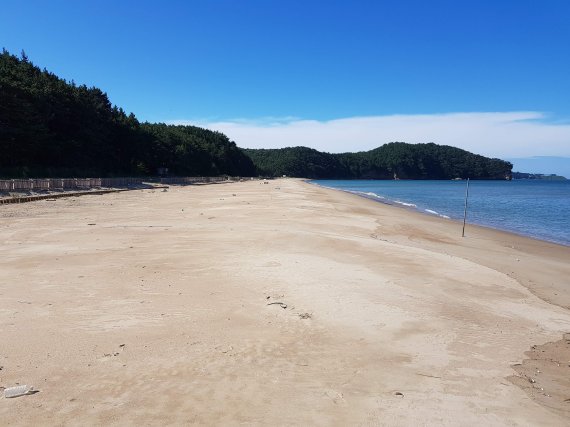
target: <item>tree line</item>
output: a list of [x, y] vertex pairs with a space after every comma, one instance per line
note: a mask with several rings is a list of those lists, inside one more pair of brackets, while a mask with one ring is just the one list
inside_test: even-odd
[[317, 179], [453, 179], [460, 178], [483, 179], [511, 179], [512, 164], [503, 160], [484, 157], [455, 147], [439, 145], [433, 143], [421, 144], [409, 144], [401, 142], [393, 142], [365, 152], [333, 154], [321, 152], [305, 147], [292, 147], [280, 149], [245, 149], [244, 152], [254, 161], [258, 175], [303, 177]]
[[238, 176], [286, 176], [314, 178], [359, 179], [450, 179], [459, 178], [486, 179], [510, 179], [512, 165], [505, 161], [483, 157], [454, 147], [425, 144], [390, 143], [367, 152], [331, 154], [304, 147], [295, 147], [280, 149], [240, 149], [225, 134], [192, 126], [179, 126], [160, 123], [140, 123], [133, 113], [128, 114], [121, 108], [111, 104], [106, 93], [98, 88], [69, 82], [33, 64], [23, 52], [19, 57], [3, 49], [0, 55], [0, 178], [114, 176], [129, 175], [134, 176], [155, 175], [160, 168], [168, 168], [170, 175], [203, 176], [227, 175]]
[[3, 49], [0, 58], [0, 177], [26, 177], [43, 176], [47, 177], [92, 176], [155, 175], [158, 168], [167, 168], [172, 175], [187, 175], [210, 176], [226, 174], [250, 177], [256, 172], [252, 162], [225, 134], [192, 126], [178, 126], [162, 124], [140, 123], [133, 113], [128, 114], [120, 108], [111, 104], [106, 93], [97, 88], [68, 82], [45, 69], [41, 70], [30, 61], [24, 53], [19, 58]]

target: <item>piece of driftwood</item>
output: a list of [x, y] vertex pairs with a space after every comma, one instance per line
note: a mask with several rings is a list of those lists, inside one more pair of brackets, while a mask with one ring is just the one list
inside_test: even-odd
[[268, 305], [278, 305], [282, 307], [284, 309], [288, 308], [287, 307], [287, 304], [286, 304], [282, 302], [272, 302], [267, 304]]

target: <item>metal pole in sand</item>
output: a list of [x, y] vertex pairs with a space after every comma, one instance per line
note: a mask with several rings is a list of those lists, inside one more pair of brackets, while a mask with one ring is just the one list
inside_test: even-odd
[[469, 178], [467, 178], [466, 192], [465, 195], [464, 214], [463, 222], [462, 237], [465, 237], [465, 229], [467, 210], [468, 203], [469, 187]]

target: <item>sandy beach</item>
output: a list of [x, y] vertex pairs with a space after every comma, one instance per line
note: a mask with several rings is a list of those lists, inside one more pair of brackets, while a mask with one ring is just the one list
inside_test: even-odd
[[0, 387], [28, 384], [40, 392], [12, 399], [0, 398], [0, 425], [390, 425], [513, 425], [562, 426], [570, 424], [570, 273], [570, 248], [470, 225], [461, 239], [461, 224], [289, 179], [264, 182], [259, 181], [153, 189], [0, 206]]

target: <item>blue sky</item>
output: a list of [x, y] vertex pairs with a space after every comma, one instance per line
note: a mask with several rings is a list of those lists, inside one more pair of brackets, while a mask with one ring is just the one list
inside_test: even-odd
[[[313, 128], [311, 138], [299, 138], [305, 144], [331, 151], [349, 151], [356, 148], [381, 145], [389, 140], [403, 140], [419, 117], [453, 118], [455, 113], [473, 114], [474, 125], [481, 122], [481, 113], [518, 113], [506, 127], [524, 122], [526, 135], [532, 126], [535, 149], [519, 150], [516, 138], [505, 140], [504, 133], [489, 133], [489, 123], [474, 134], [486, 139], [492, 151], [480, 150], [482, 154], [508, 157], [549, 156], [570, 156], [570, 0], [423, 1], [253, 1], [241, 0], [153, 1], [49, 1], [3, 0], [0, 18], [0, 44], [15, 54], [24, 49], [33, 62], [69, 80], [100, 87], [109, 94], [111, 101], [143, 120], [202, 124], [209, 127], [221, 126], [241, 146], [297, 145], [295, 140], [276, 142], [282, 130], [309, 121], [324, 129], [329, 124], [345, 124], [346, 143], [328, 147], [325, 137]], [[364, 137], [357, 127], [359, 118], [403, 117], [411, 118], [376, 138], [373, 129]], [[443, 136], [442, 129], [422, 129], [421, 142], [439, 142], [474, 149], [461, 139], [469, 127], [458, 130], [459, 134]], [[260, 130], [269, 128], [262, 140], [255, 139]]]

